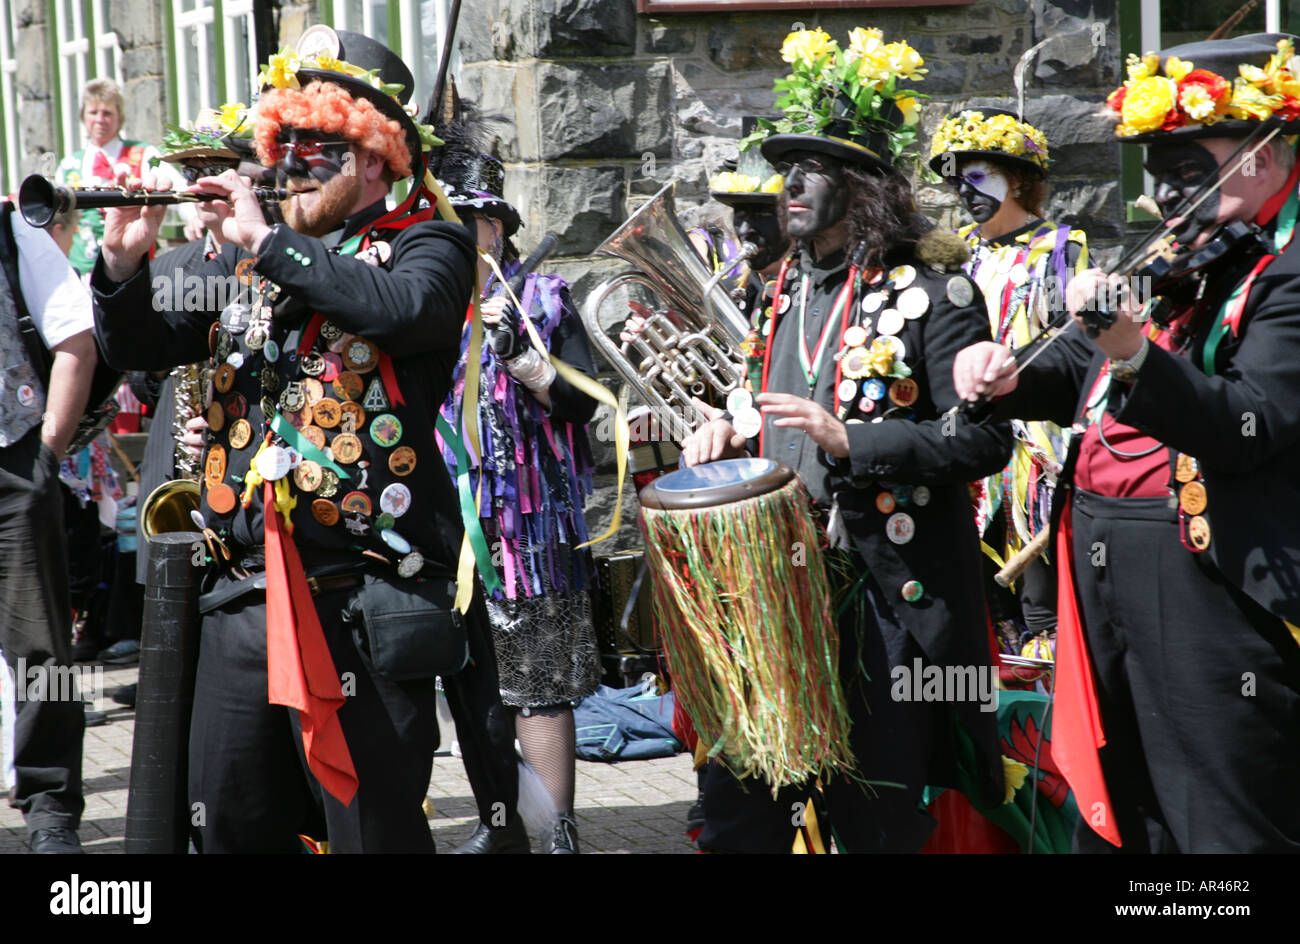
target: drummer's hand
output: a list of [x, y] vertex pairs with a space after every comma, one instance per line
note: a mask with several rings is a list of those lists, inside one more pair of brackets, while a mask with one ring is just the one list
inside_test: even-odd
[[201, 178], [189, 188], [190, 192], [217, 194], [230, 203], [213, 202], [211, 209], [221, 221], [221, 233], [224, 238], [251, 253], [255, 254], [270, 228], [257, 197], [253, 192], [251, 179], [239, 176], [234, 170], [228, 170], [217, 176]]
[[687, 467], [702, 464], [725, 458], [736, 458], [744, 455], [746, 440], [723, 416], [724, 411], [711, 406], [693, 397], [692, 403], [709, 421], [687, 437], [682, 444], [681, 463]]
[[820, 448], [835, 458], [845, 458], [850, 454], [846, 425], [813, 400], [782, 393], [764, 392], [755, 397], [755, 403], [767, 414], [775, 414], [778, 418], [773, 421], [774, 427], [792, 427], [804, 430]]
[[[100, 246], [106, 274], [112, 281], [119, 283], [126, 281], [140, 269], [142, 261], [156, 241], [168, 206], [163, 205], [150, 207], [134, 206], [107, 208], [104, 212], [104, 233]], [[141, 178], [132, 178], [125, 165], [118, 165], [113, 185], [134, 190], [170, 191], [170, 177], [150, 169], [143, 170]]]
[[972, 344], [958, 352], [953, 364], [953, 379], [956, 392], [963, 400], [976, 401], [982, 396], [993, 398], [1009, 393], [1016, 388], [1018, 379], [1013, 373], [1017, 364], [1009, 347], [989, 341]]
[[196, 416], [186, 422], [185, 431], [181, 439], [182, 446], [196, 459], [202, 454], [205, 443], [205, 438], [209, 425], [207, 419], [203, 416]]

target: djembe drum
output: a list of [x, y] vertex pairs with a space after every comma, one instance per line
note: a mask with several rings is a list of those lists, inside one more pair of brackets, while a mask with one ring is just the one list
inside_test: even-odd
[[676, 693], [712, 757], [720, 760], [739, 776], [762, 776], [775, 790], [830, 771], [854, 766], [848, 738], [850, 722], [838, 671], [839, 644], [822, 546], [824, 539], [804, 487], [790, 467], [767, 459], [750, 458], [721, 461], [670, 473], [647, 485], [639, 494], [647, 561], [654, 577], [654, 611]]

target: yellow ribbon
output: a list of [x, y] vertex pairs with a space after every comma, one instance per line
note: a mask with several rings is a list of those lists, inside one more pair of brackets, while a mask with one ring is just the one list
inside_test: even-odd
[[[623, 404], [607, 388], [551, 354], [544, 345], [523, 305], [515, 295], [494, 258], [480, 249], [479, 253], [489, 264], [495, 276], [503, 286], [519, 312], [530, 340], [537, 352], [553, 366], [559, 375], [576, 388], [599, 402], [603, 403], [615, 410], [615, 435], [617, 478], [617, 493], [612, 521], [607, 530], [597, 538], [591, 539], [578, 547], [583, 548], [602, 542], [614, 536], [621, 522], [621, 507], [630, 437], [629, 429]], [[476, 302], [476, 326], [480, 329]], [[471, 382], [467, 372], [467, 396]], [[477, 390], [477, 370], [474, 379], [474, 389]]]

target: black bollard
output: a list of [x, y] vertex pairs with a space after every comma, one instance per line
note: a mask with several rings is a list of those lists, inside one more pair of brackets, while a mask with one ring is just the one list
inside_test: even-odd
[[201, 534], [194, 532], [170, 532], [155, 535], [146, 545], [148, 558], [132, 758], [125, 832], [126, 853], [184, 854], [188, 851], [191, 814], [187, 798], [189, 730], [199, 648], [199, 617], [197, 603], [206, 547]]

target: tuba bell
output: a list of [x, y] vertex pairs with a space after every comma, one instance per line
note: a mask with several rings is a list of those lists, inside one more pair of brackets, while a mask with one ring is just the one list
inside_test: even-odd
[[[640, 396], [670, 436], [678, 442], [706, 420], [690, 400], [712, 387], [721, 397], [744, 384], [745, 374], [740, 350], [750, 326], [721, 283], [694, 250], [674, 211], [675, 180], [664, 187], [596, 249], [596, 253], [621, 258], [634, 266], [599, 283], [588, 296], [581, 313], [588, 335], [604, 356]], [[601, 327], [600, 309], [615, 290], [629, 284], [641, 284], [658, 299], [659, 307], [646, 311], [646, 326], [631, 342], [615, 343]], [[741, 258], [757, 251], [750, 245]]]

